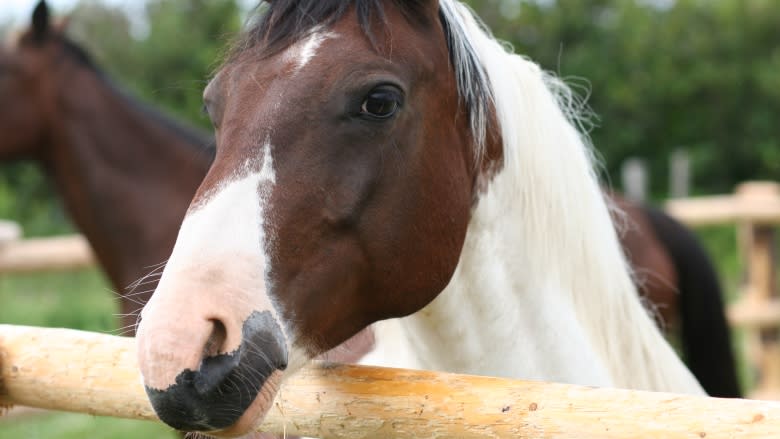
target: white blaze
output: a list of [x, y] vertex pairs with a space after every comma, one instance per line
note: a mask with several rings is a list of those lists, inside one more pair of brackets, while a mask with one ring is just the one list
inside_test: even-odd
[[308, 38], [307, 38], [290, 48], [286, 56], [295, 64], [294, 70], [294, 74], [299, 73], [312, 59], [316, 57], [318, 50], [325, 40], [338, 37], [334, 32], [324, 32], [318, 29], [315, 29]]
[[[253, 311], [270, 311], [284, 329], [280, 316], [270, 297], [267, 276], [269, 269], [268, 247], [264, 230], [264, 217], [269, 194], [275, 180], [270, 140], [266, 140], [263, 146], [262, 166], [258, 166], [257, 158], [250, 159], [231, 176], [205, 196], [200, 204], [192, 206], [183, 222], [173, 251], [155, 293], [144, 309], [138, 335], [158, 341], [142, 343], [146, 349], [151, 349], [146, 357], [155, 363], [148, 369], [160, 371], [152, 374], [154, 382], [145, 382], [155, 388], [165, 388], [173, 382], [176, 373], [183, 367], [197, 367], [202, 351], [191, 352], [187, 346], [197, 338], [207, 336], [196, 331], [210, 330], [210, 324], [203, 328], [202, 321], [221, 321], [227, 329], [227, 336], [221, 351], [230, 353], [241, 345], [243, 323]], [[166, 345], [174, 352], [187, 351], [186, 357], [167, 357], [154, 354], [156, 344]], [[290, 353], [290, 338], [285, 334], [287, 348]]]
[[222, 258], [238, 258], [242, 261], [256, 260], [262, 267], [266, 267], [267, 258], [265, 244], [264, 221], [264, 211], [271, 185], [275, 184], [275, 174], [269, 138], [263, 145], [263, 164], [259, 171], [252, 171], [256, 166], [256, 159], [250, 157], [234, 175], [208, 194], [203, 203], [190, 209], [182, 224], [174, 251], [166, 267], [166, 271], [174, 271], [179, 268], [188, 268], [202, 267], [213, 264]]

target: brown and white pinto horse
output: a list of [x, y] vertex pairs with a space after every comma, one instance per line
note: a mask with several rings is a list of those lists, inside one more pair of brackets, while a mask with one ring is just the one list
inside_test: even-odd
[[365, 363], [631, 388], [702, 393], [701, 387], [668, 345], [640, 303], [593, 168], [591, 153], [572, 121], [570, 91], [530, 61], [509, 53], [484, 30], [468, 10], [454, 0], [395, 1], [391, 0], [275, 0], [206, 89], [205, 100], [217, 132], [217, 158], [193, 200], [157, 290], [143, 312], [137, 337], [139, 361], [148, 395], [160, 418], [175, 428], [235, 437], [253, 429], [269, 410], [281, 383], [307, 362], [370, 328], [375, 341]]
[[[0, 50], [0, 97], [6, 105], [0, 108], [0, 129], [8, 135], [0, 137], [0, 161], [21, 158], [36, 160], [48, 171], [76, 222], [96, 250], [99, 260], [121, 297], [126, 332], [133, 330], [136, 312], [156, 286], [159, 270], [143, 278], [135, 290], [128, 286], [169, 255], [189, 201], [212, 161], [211, 139], [187, 127], [174, 123], [154, 109], [140, 105], [112, 85], [83, 49], [67, 38], [59, 27], [50, 25], [45, 2], [38, 4], [34, 26], [6, 50]], [[739, 396], [719, 286], [708, 258], [689, 231], [663, 214], [625, 201], [615, 194], [610, 194], [628, 218], [619, 238], [640, 281], [640, 291], [657, 310], [664, 323], [674, 331], [681, 329], [686, 362], [707, 392], [717, 396]]]

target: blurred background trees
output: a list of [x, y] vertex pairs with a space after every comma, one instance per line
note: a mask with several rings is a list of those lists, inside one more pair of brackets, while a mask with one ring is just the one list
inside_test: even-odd
[[772, 0], [563, 0], [539, 1], [480, 0], [470, 2], [499, 37], [511, 41], [517, 52], [526, 54], [546, 68], [564, 77], [575, 77], [574, 83], [588, 84], [591, 91], [590, 105], [601, 121], [591, 134], [594, 144], [604, 157], [613, 183], [619, 183], [618, 167], [629, 156], [643, 156], [651, 167], [652, 191], [656, 196], [665, 196], [669, 155], [675, 148], [686, 148], [693, 156], [694, 191], [708, 193], [730, 191], [736, 183], [749, 179], [780, 177], [780, 34], [780, 4]]
[[[780, 31], [780, 5], [774, 0], [470, 0], [470, 4], [500, 38], [513, 44], [517, 51], [539, 62], [543, 67], [563, 77], [589, 99], [590, 105], [599, 118], [590, 136], [605, 162], [613, 186], [620, 187], [619, 166], [628, 156], [643, 156], [651, 170], [651, 194], [657, 200], [667, 195], [668, 156], [674, 149], [686, 148], [692, 155], [694, 193], [716, 193], [730, 191], [736, 183], [748, 179], [780, 177]], [[208, 128], [208, 122], [201, 114], [201, 92], [211, 71], [215, 68], [232, 34], [239, 30], [246, 11], [234, 0], [147, 0], [142, 16], [127, 17], [127, 12], [95, 0], [82, 0], [71, 14], [70, 35], [88, 49], [117, 83], [151, 104], [161, 106], [184, 120]], [[0, 216], [22, 221], [31, 232], [56, 233], [69, 226], [52, 202], [51, 192], [37, 172], [21, 165], [0, 169]], [[53, 220], [62, 227], [46, 226]]]

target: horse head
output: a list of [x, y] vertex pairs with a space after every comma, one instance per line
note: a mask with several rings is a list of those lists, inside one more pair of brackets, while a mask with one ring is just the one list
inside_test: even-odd
[[[258, 423], [267, 412], [281, 381], [313, 358], [342, 343], [375, 321], [415, 313], [436, 297], [448, 283], [456, 267], [487, 155], [475, 153], [470, 117], [488, 117], [468, 113], [460, 97], [438, 1], [361, 1], [274, 1], [208, 86], [203, 97], [217, 134], [216, 160], [193, 200], [157, 291], [143, 312], [138, 334], [139, 358], [148, 394], [161, 419], [178, 429], [240, 434]], [[495, 155], [494, 137], [488, 150]]]
[[58, 123], [59, 106], [66, 104], [58, 98], [62, 90], [61, 82], [63, 78], [75, 74], [72, 54], [88, 63], [86, 54], [64, 36], [65, 21], [51, 23], [47, 4], [42, 0], [34, 10], [31, 27], [9, 39], [0, 51], [0, 97], [4, 103], [0, 109], [0, 130], [3, 134], [0, 144], [0, 159], [9, 159], [39, 157], [46, 153], [50, 138], [55, 135], [52, 128]]

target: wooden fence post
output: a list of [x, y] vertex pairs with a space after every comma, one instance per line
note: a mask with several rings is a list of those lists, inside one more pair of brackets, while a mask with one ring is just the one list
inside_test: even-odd
[[[750, 396], [762, 399], [780, 399], [780, 301], [776, 284], [776, 276], [775, 225], [744, 218], [739, 224], [740, 232], [738, 236], [746, 265], [747, 274], [740, 301], [736, 303], [729, 313], [732, 321], [746, 327], [749, 357], [757, 379], [756, 387]], [[761, 183], [746, 183], [737, 187], [736, 196], [746, 202], [758, 204], [780, 200], [780, 184], [763, 182]]]
[[15, 241], [21, 238], [21, 227], [17, 223], [9, 221], [4, 220], [0, 220], [0, 246], [1, 246], [7, 243]]
[[691, 175], [690, 164], [690, 158], [688, 152], [682, 149], [678, 149], [673, 152], [670, 157], [670, 172], [669, 176], [670, 188], [670, 196], [673, 198], [681, 198], [689, 196]]
[[638, 158], [629, 158], [621, 165], [621, 176], [624, 196], [628, 199], [635, 202], [645, 202], [647, 198], [648, 186], [649, 185], [647, 167], [644, 161]]

